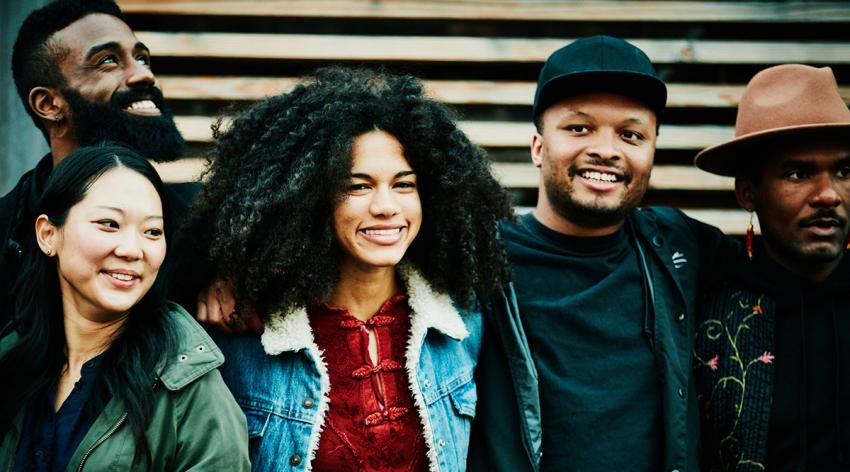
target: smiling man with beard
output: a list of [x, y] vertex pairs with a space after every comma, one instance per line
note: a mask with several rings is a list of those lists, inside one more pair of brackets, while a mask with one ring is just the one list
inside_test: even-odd
[[[31, 212], [53, 167], [77, 148], [109, 141], [126, 146], [154, 161], [174, 160], [182, 154], [184, 141], [176, 127], [150, 67], [150, 54], [146, 46], [136, 38], [116, 4], [106, 0], [59, 0], [31, 13], [21, 26], [13, 51], [12, 66], [17, 91], [27, 111], [48, 142], [51, 152], [42, 158], [35, 168], [24, 174], [12, 191], [0, 200], [0, 326], [10, 318], [11, 290], [19, 275], [23, 255], [34, 247], [32, 232], [34, 217]], [[179, 222], [199, 186], [193, 183], [167, 185], [166, 204]]]
[[736, 177], [736, 196], [741, 207], [757, 215], [763, 238], [757, 244], [749, 234], [749, 257], [741, 257], [728, 280], [711, 291], [701, 311], [702, 323], [697, 327], [695, 372], [704, 416], [703, 462], [706, 470], [834, 471], [850, 469], [850, 371], [850, 260], [846, 257], [850, 214], [850, 111], [841, 96], [831, 69], [794, 64], [771, 67], [756, 74], [745, 89], [738, 110], [735, 139], [704, 150], [696, 158], [696, 166], [716, 174]]
[[533, 108], [537, 131], [531, 139], [531, 159], [541, 174], [536, 208], [503, 228], [515, 285], [492, 305], [478, 369], [479, 401], [469, 463], [472, 470], [697, 471], [698, 414], [690, 367], [698, 289], [718, 262], [737, 248], [716, 229], [698, 222], [671, 208], [637, 208], [648, 187], [661, 115], [666, 103], [666, 88], [643, 51], [616, 37], [596, 36], [575, 41], [550, 55], [540, 74]]

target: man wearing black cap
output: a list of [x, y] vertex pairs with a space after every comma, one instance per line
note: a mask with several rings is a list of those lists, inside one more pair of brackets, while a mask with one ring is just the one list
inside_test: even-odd
[[739, 105], [735, 139], [703, 150], [696, 158], [696, 166], [716, 174], [736, 177], [735, 192], [740, 205], [758, 217], [763, 238], [756, 243], [748, 233], [748, 256], [740, 257], [725, 282], [711, 291], [701, 310], [696, 335], [695, 377], [704, 419], [703, 462], [705, 470], [850, 471], [850, 340], [850, 259], [846, 257], [850, 227], [850, 114], [830, 69], [791, 64], [772, 67], [757, 73], [746, 88]]
[[722, 233], [669, 208], [636, 209], [647, 189], [653, 162], [659, 119], [666, 103], [666, 89], [644, 52], [622, 40], [604, 35], [581, 39], [553, 53], [541, 71], [534, 103], [535, 132], [531, 146], [532, 161], [540, 170], [539, 200], [533, 212], [519, 217], [517, 223], [503, 227], [514, 276], [515, 299], [508, 290], [487, 317], [489, 323], [478, 371], [479, 402], [469, 466], [481, 470], [568, 470], [697, 471], [698, 414], [690, 370], [696, 293], [709, 257], [732, 250]]

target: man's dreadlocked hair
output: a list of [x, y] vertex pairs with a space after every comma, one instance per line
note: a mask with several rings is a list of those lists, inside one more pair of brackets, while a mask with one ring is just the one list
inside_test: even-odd
[[404, 257], [415, 266], [437, 291], [451, 294], [462, 307], [471, 304], [474, 292], [487, 293], [509, 279], [504, 246], [498, 235], [498, 220], [513, 217], [506, 193], [491, 174], [488, 157], [458, 129], [448, 109], [425, 95], [417, 78], [359, 69], [334, 67], [321, 69], [289, 93], [265, 99], [236, 115], [226, 129], [220, 119], [214, 127], [216, 142], [206, 184], [184, 229], [181, 245], [185, 262], [182, 280], [192, 280], [201, 289], [213, 273], [234, 284], [241, 303], [255, 307], [264, 317], [277, 310], [285, 310], [325, 300], [339, 279], [338, 247], [333, 230], [333, 207], [343, 196], [351, 175], [353, 140], [360, 135], [379, 129], [395, 137], [403, 146], [404, 156], [416, 174], [423, 214], [421, 230]]
[[38, 117], [28, 104], [30, 90], [38, 86], [63, 87], [66, 81], [59, 68], [59, 64], [68, 52], [64, 46], [51, 40], [54, 33], [89, 15], [98, 13], [107, 14], [126, 22], [120, 8], [111, 0], [57, 0], [33, 12], [25, 19], [20, 28], [13, 48], [12, 59], [12, 70], [17, 92], [27, 112], [47, 139], [47, 134]]

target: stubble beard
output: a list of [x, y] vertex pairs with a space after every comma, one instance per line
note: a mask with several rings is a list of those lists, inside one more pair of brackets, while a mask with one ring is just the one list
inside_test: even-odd
[[573, 197], [573, 181], [578, 178], [576, 165], [571, 165], [567, 170], [567, 185], [560, 185], [556, 176], [550, 175], [544, 179], [544, 189], [552, 207], [558, 215], [575, 225], [592, 228], [600, 228], [612, 226], [622, 223], [627, 215], [639, 205], [648, 187], [650, 175], [649, 173], [636, 181], [632, 173], [626, 172], [623, 184], [626, 189], [625, 194], [617, 204], [609, 205], [601, 195], [590, 202], [579, 201]]

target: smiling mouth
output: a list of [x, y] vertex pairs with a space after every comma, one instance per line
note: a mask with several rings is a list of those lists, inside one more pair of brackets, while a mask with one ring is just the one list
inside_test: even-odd
[[115, 272], [103, 271], [103, 273], [119, 281], [128, 282], [138, 278], [140, 276], [132, 274]]
[[395, 235], [401, 232], [402, 228], [400, 226], [399, 228], [387, 229], [363, 229], [362, 232], [367, 235], [374, 236], [388, 236]]
[[615, 174], [603, 172], [593, 171], [584, 171], [580, 173], [581, 177], [588, 180], [602, 182], [617, 182], [622, 181], [622, 177]]
[[124, 110], [131, 113], [144, 114], [159, 114], [160, 110], [152, 100], [146, 99], [132, 102], [123, 108]]

